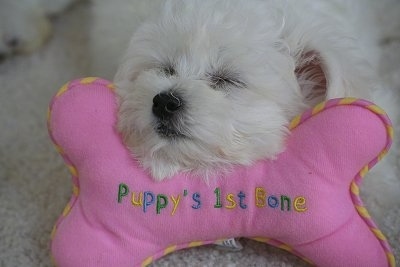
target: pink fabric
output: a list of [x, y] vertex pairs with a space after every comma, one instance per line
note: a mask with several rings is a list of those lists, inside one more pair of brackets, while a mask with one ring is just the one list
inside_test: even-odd
[[[203, 180], [179, 174], [172, 179], [155, 183], [139, 166], [122, 142], [115, 128], [117, 107], [114, 93], [109, 88], [109, 82], [98, 79], [90, 84], [83, 84], [79, 80], [69, 83], [68, 90], [53, 99], [49, 121], [49, 130], [55, 144], [62, 148], [61, 152], [67, 164], [76, 170], [73, 181], [80, 191], [73, 196], [70, 203], [71, 209], [66, 211], [57, 223], [51, 245], [52, 254], [58, 267], [140, 266], [153, 255], [151, 261], [163, 255], [167, 247], [173, 250], [188, 246], [190, 242], [199, 241], [203, 244], [230, 237], [268, 237], [286, 244], [294, 251], [319, 266], [390, 266], [385, 250], [366, 222], [357, 212], [350, 194], [350, 184], [361, 168], [375, 159], [387, 143], [387, 133], [385, 125], [379, 117], [368, 109], [356, 105], [334, 106], [308, 119], [293, 130], [287, 141], [287, 149], [274, 161], [261, 161], [250, 167], [239, 167], [225, 177], [217, 177], [206, 184]], [[140, 196], [141, 191], [148, 205], [136, 206], [131, 203], [133, 192], [135, 202]], [[215, 207], [219, 191], [221, 207]], [[290, 197], [290, 211], [288, 204]]]

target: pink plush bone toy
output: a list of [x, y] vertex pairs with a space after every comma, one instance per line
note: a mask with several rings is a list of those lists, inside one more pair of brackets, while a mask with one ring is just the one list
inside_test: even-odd
[[117, 107], [113, 84], [98, 78], [86, 78], [65, 84], [50, 104], [48, 123], [50, 135], [72, 174], [73, 194], [62, 215], [55, 225], [52, 235], [51, 248], [55, 264], [60, 267], [121, 267], [144, 266], [165, 255], [179, 249], [213, 243], [229, 237], [248, 237], [285, 249], [312, 264], [320, 266], [375, 266], [395, 266], [395, 261], [387, 240], [371, 219], [359, 196], [359, 185], [368, 170], [386, 154], [391, 144], [393, 129], [389, 120], [381, 109], [366, 101], [348, 98], [331, 100], [321, 104], [294, 119], [290, 126], [291, 130], [285, 151], [275, 160], [265, 160], [248, 167], [239, 167], [223, 177], [215, 177], [207, 184], [204, 180], [181, 174], [161, 182], [154, 182], [131, 155], [116, 130]]

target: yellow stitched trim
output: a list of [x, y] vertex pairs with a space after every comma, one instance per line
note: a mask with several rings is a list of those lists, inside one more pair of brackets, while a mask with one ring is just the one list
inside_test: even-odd
[[387, 125], [387, 131], [390, 138], [391, 139], [393, 140], [394, 136], [394, 130], [392, 126], [391, 125]]
[[56, 232], [56, 226], [54, 225], [51, 232], [50, 236], [51, 240], [53, 240]]
[[153, 262], [153, 257], [151, 257], [153, 256], [149, 257], [143, 261], [142, 265], [143, 267], [149, 265]]
[[77, 177], [78, 177], [78, 173], [77, 169], [73, 166], [71, 165], [67, 165], [67, 166], [69, 170], [72, 175], [72, 176]]
[[359, 196], [360, 191], [359, 188], [355, 183], [356, 182], [352, 182], [351, 185], [351, 191], [354, 195]]
[[285, 244], [281, 245], [277, 248], [279, 248], [282, 249], [286, 251], [291, 252], [293, 249], [289, 246]]
[[370, 105], [368, 106], [367, 107], [367, 108], [377, 114], [382, 115], [386, 114], [384, 110], [379, 107], [375, 105]]
[[50, 122], [51, 116], [51, 111], [49, 106], [47, 109], [47, 122]]
[[63, 94], [68, 90], [69, 86], [69, 82], [65, 84], [64, 84], [57, 93], [56, 96], [57, 97], [61, 96]]
[[388, 152], [387, 149], [385, 149], [379, 154], [378, 159], [378, 161], [380, 161], [385, 157]]
[[270, 238], [258, 237], [254, 238], [251, 238], [254, 240], [260, 242], [266, 243], [270, 241]]
[[365, 218], [370, 218], [370, 216], [366, 208], [362, 206], [355, 205], [355, 207], [361, 216]]
[[371, 229], [375, 235], [375, 236], [379, 238], [380, 240], [384, 241], [388, 240], [386, 238], [380, 230], [376, 228], [371, 228]]
[[389, 266], [394, 267], [396, 265], [394, 255], [392, 253], [388, 252], [386, 254], [389, 262]]
[[82, 84], [89, 84], [93, 82], [99, 78], [97, 77], [87, 77], [80, 80], [81, 85]]
[[295, 117], [290, 123], [289, 128], [290, 130], [293, 129], [298, 126], [301, 120], [301, 115], [299, 115]]
[[55, 259], [53, 255], [50, 255], [51, 264], [55, 267], [57, 267], [57, 265]]
[[[270, 238], [260, 237], [255, 237], [250, 239], [263, 243], [267, 243], [271, 240]], [[285, 244], [283, 244], [279, 246], [277, 247], [279, 248], [289, 252], [293, 252], [293, 248]], [[302, 257], [300, 255], [300, 258], [311, 265], [314, 265], [314, 263], [310, 260], [308, 258]]]
[[54, 145], [56, 150], [59, 154], [64, 154], [64, 151], [62, 147], [58, 145], [54, 144], [56, 145]]
[[302, 260], [311, 265], [315, 265], [312, 261], [307, 258], [301, 257]]
[[170, 254], [171, 253], [175, 251], [176, 251], [177, 247], [176, 245], [172, 245], [168, 247], [164, 250], [164, 255]]
[[323, 102], [314, 107], [312, 111], [312, 115], [318, 114], [320, 112], [325, 108], [326, 102]]
[[75, 185], [73, 185], [73, 190], [72, 188], [73, 195], [78, 196], [79, 195], [79, 191], [81, 191], [78, 189], [80, 188]]
[[345, 98], [339, 101], [339, 105], [346, 105], [351, 104], [358, 100], [357, 98], [353, 98], [349, 97], [350, 98]]
[[71, 205], [68, 203], [64, 209], [62, 213], [62, 214], [65, 218], [69, 213], [71, 210]]
[[203, 245], [203, 242], [201, 241], [196, 241], [189, 243], [188, 247], [191, 247], [189, 248], [193, 247], [197, 247]]
[[366, 166], [361, 169], [360, 173], [360, 177], [363, 177], [361, 178], [365, 177], [365, 175], [369, 172], [369, 168], [367, 164]]
[[111, 83], [107, 85], [107, 89], [108, 88], [113, 91], [115, 91], [116, 88], [114, 84]]

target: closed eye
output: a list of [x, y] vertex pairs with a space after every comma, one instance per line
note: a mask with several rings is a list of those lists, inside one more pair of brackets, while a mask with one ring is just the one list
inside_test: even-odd
[[212, 73], [207, 73], [207, 77], [210, 83], [210, 86], [215, 89], [225, 89], [232, 86], [242, 88], [246, 87], [246, 84], [240, 79], [239, 78], [240, 76], [236, 73], [231, 72], [226, 70], [219, 70], [221, 71], [216, 71]]
[[166, 64], [168, 65], [164, 65], [162, 68], [162, 72], [167, 76], [172, 76], [176, 75], [176, 71], [173, 65], [171, 64]]

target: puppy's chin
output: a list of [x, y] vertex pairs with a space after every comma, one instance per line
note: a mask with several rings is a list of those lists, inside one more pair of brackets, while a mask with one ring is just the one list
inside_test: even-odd
[[[213, 137], [208, 135], [203, 137], [198, 135], [186, 136], [166, 136], [157, 132], [155, 129], [148, 129], [144, 131], [130, 132], [125, 136], [125, 142], [134, 155], [139, 161], [143, 168], [147, 170], [154, 180], [159, 181], [170, 178], [179, 173], [188, 174], [207, 180], [212, 177], [219, 175], [225, 175], [231, 171], [236, 165], [249, 165], [260, 159], [273, 159], [278, 153], [282, 151], [287, 130], [282, 124], [280, 127], [274, 125], [269, 133], [257, 136], [253, 133], [246, 133], [237, 131], [227, 132], [226, 135], [220, 134]], [[280, 123], [284, 123], [283, 119]]]
[[154, 180], [159, 181], [170, 178], [174, 176], [179, 173], [185, 172], [187, 171], [185, 166], [181, 166], [179, 162], [173, 161], [171, 158], [162, 156], [159, 154], [165, 154], [169, 152], [159, 151], [154, 154], [154, 158], [150, 160], [146, 159], [142, 159], [141, 161], [145, 168], [147, 169]]

